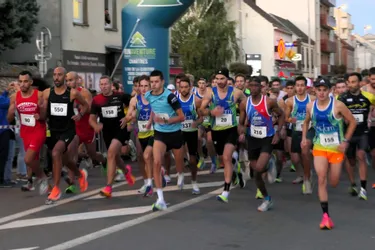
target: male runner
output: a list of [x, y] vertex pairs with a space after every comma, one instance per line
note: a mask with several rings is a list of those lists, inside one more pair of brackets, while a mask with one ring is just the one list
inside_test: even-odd
[[145, 98], [150, 104], [152, 111], [152, 118], [154, 122], [154, 135], [153, 154], [154, 160], [153, 173], [158, 199], [152, 206], [152, 211], [164, 210], [168, 208], [164, 200], [162, 188], [161, 167], [164, 156], [167, 151], [172, 150], [175, 159], [178, 178], [177, 185], [181, 187], [184, 182], [183, 168], [184, 166], [184, 157], [183, 138], [181, 131], [181, 124], [184, 120], [184, 115], [177, 97], [168, 90], [164, 88], [164, 77], [162, 72], [158, 70], [153, 70], [150, 75], [151, 90], [145, 94]]
[[[80, 120], [75, 121], [76, 133], [79, 138], [79, 144], [83, 144], [85, 146], [88, 156], [93, 160], [106, 166], [106, 160], [102, 154], [96, 152], [96, 147], [95, 132], [89, 123], [90, 111], [88, 109]], [[92, 100], [92, 96], [90, 92], [86, 89], [78, 85], [78, 74], [74, 71], [67, 73], [66, 78], [66, 83], [69, 88], [78, 90], [90, 107]], [[68, 193], [75, 193], [78, 191], [76, 186], [74, 184], [74, 177], [73, 173], [69, 170], [69, 178], [65, 179], [69, 185], [65, 192]], [[81, 113], [81, 107], [80, 103], [76, 100], [74, 104], [74, 110], [75, 114]], [[77, 165], [79, 167], [83, 157], [79, 154]]]
[[[43, 105], [43, 93], [32, 87], [33, 82], [32, 75], [28, 70], [20, 72], [18, 81], [20, 86], [20, 90], [16, 92], [16, 94], [11, 97], [8, 113], [8, 121], [10, 122], [14, 120], [15, 116], [15, 112], [17, 109], [20, 120], [20, 135], [23, 140], [23, 145], [18, 145], [24, 147], [25, 151], [25, 158], [24, 158], [26, 166], [34, 173], [39, 180], [39, 192], [41, 196], [48, 193], [48, 180], [42, 168], [40, 168], [39, 154], [44, 144], [46, 137], [46, 124], [44, 120], [41, 120], [40, 111]], [[28, 183], [22, 187], [22, 191], [30, 191], [34, 189], [33, 181], [31, 175], [29, 175]]]
[[[82, 192], [86, 191], [88, 186], [87, 178], [88, 174], [85, 169], [81, 170], [76, 166], [79, 138], [76, 136], [75, 121], [80, 120], [82, 118], [89, 108], [87, 103], [77, 90], [68, 88], [65, 83], [66, 71], [63, 67], [56, 67], [53, 74], [54, 82], [54, 87], [44, 90], [43, 93], [44, 103], [46, 104], [42, 110], [42, 119], [47, 117], [50, 136], [48, 139], [47, 144], [52, 153], [54, 186], [45, 204], [52, 204], [61, 198], [61, 191], [59, 187], [61, 177], [61, 173], [63, 165], [67, 166], [74, 174], [78, 179], [81, 193]], [[76, 99], [81, 105], [81, 113], [75, 114], [74, 111], [74, 103]]]
[[361, 93], [360, 84], [362, 78], [361, 74], [355, 72], [350, 74], [349, 73], [348, 84], [348, 91], [342, 94], [338, 98], [338, 100], [344, 103], [353, 115], [357, 123], [357, 126], [351, 139], [346, 154], [350, 164], [349, 168], [347, 168], [348, 173], [351, 183], [350, 192], [354, 195], [358, 194], [354, 178], [354, 168], [356, 164], [356, 160], [358, 161], [360, 182], [361, 186], [358, 197], [363, 200], [367, 200], [367, 193], [366, 189], [367, 181], [366, 148], [368, 148], [368, 130], [367, 122], [371, 104], [369, 100]]
[[[212, 118], [211, 120], [212, 136], [217, 154], [221, 157], [224, 164], [224, 177], [225, 181], [224, 186], [224, 190], [221, 195], [218, 195], [217, 198], [219, 201], [228, 202], [228, 200], [233, 169], [232, 156], [237, 145], [238, 137], [236, 113], [236, 103], [245, 99], [245, 96], [241, 90], [237, 89], [232, 86], [228, 86], [229, 71], [225, 68], [216, 71], [216, 81], [217, 87], [214, 87], [206, 93], [203, 99], [201, 107], [199, 111], [201, 116], [206, 116], [210, 113]], [[211, 102], [210, 112], [206, 109]]]
[[[191, 93], [192, 86], [188, 77], [183, 77], [180, 81], [180, 94], [178, 98], [184, 115], [185, 119], [181, 124], [181, 128], [183, 135], [184, 141], [187, 145], [189, 156], [189, 167], [191, 171], [192, 187], [192, 194], [201, 194], [197, 182], [197, 164], [198, 142], [198, 126], [203, 120], [201, 116], [198, 119], [197, 110], [200, 107], [201, 101], [197, 96]], [[183, 189], [182, 185], [180, 188]]]
[[[89, 123], [96, 133], [103, 131], [103, 137], [107, 150], [107, 185], [100, 192], [100, 194], [106, 197], [112, 197], [112, 184], [115, 177], [116, 170], [116, 166], [123, 170], [126, 179], [129, 185], [134, 185], [135, 179], [132, 173], [131, 165], [125, 165], [121, 157], [121, 148], [129, 138], [129, 133], [126, 127], [127, 123], [132, 119], [130, 118], [126, 119], [123, 111], [125, 106], [129, 106], [130, 99], [130, 95], [122, 93], [114, 92], [112, 90], [112, 83], [109, 77], [105, 75], [100, 78], [99, 86], [100, 85], [101, 94], [94, 97], [92, 101], [90, 114]], [[98, 117], [100, 118], [100, 123], [96, 122]]]
[[345, 92], [346, 92], [348, 88], [345, 80], [341, 78], [339, 79], [338, 79], [335, 85], [335, 98], [338, 99], [339, 95], [340, 95]]
[[[286, 104], [286, 108], [285, 112], [286, 122], [293, 124], [292, 140], [291, 145], [291, 160], [293, 164], [297, 169], [299, 175], [293, 182], [293, 184], [298, 184], [303, 182], [302, 190], [303, 194], [312, 194], [311, 177], [311, 159], [310, 155], [311, 143], [314, 137], [314, 129], [310, 127], [308, 132], [307, 139], [307, 147], [301, 149], [302, 133], [302, 126], [304, 122], [306, 115], [306, 108], [307, 104], [316, 99], [307, 93], [307, 82], [306, 78], [302, 76], [298, 76], [295, 80], [295, 85], [296, 95], [287, 99]], [[301, 173], [300, 162], [302, 162], [303, 174]]]
[[263, 203], [258, 207], [258, 211], [263, 212], [268, 211], [273, 205], [271, 198], [268, 194], [262, 175], [268, 171], [268, 179], [272, 184], [276, 177], [276, 170], [273, 166], [273, 164], [268, 164], [272, 154], [273, 146], [278, 143], [280, 137], [278, 131], [274, 128], [271, 114], [274, 113], [278, 115], [278, 128], [283, 128], [285, 120], [283, 111], [279, 107], [276, 100], [269, 98], [265, 95], [262, 94], [262, 79], [258, 77], [254, 77], [250, 83], [250, 87], [251, 95], [245, 100], [241, 102], [240, 109], [240, 129], [241, 133], [239, 139], [244, 142], [245, 138], [245, 121], [246, 119], [250, 127], [249, 135], [247, 139], [248, 143], [250, 165], [254, 170], [256, 185], [264, 197]]
[[144, 181], [144, 185], [137, 191], [147, 197], [152, 196], [153, 192], [152, 183], [152, 168], [153, 164], [152, 149], [154, 141], [154, 131], [151, 122], [150, 118], [152, 110], [151, 111], [151, 106], [144, 96], [150, 89], [150, 80], [149, 76], [143, 75], [139, 77], [139, 89], [140, 93], [132, 98], [130, 102], [127, 116], [133, 117], [133, 112], [135, 112], [135, 121], [138, 125], [138, 131], [137, 142], [136, 142], [140, 149], [137, 152], [139, 156], [138, 160]]
[[[315, 129], [315, 135], [313, 145], [314, 165], [318, 178], [318, 193], [321, 206], [323, 213], [323, 217], [319, 227], [322, 229], [332, 229], [334, 225], [329, 215], [328, 208], [327, 177], [329, 172], [330, 183], [333, 187], [337, 186], [340, 178], [342, 163], [344, 159], [344, 153], [348, 146], [356, 127], [356, 121], [348, 108], [341, 102], [330, 96], [330, 85], [328, 80], [320, 78], [315, 84], [316, 100], [307, 104], [306, 115], [303, 126], [301, 147], [307, 147], [307, 140], [308, 130], [312, 120], [312, 125]], [[349, 124], [344, 137], [343, 124], [343, 119]]]

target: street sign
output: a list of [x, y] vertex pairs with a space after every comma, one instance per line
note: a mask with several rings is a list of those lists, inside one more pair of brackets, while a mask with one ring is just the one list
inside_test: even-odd
[[295, 54], [293, 58], [290, 60], [295, 61], [301, 61], [302, 59], [302, 55], [300, 54]]
[[42, 77], [47, 73], [47, 60], [49, 60], [53, 57], [51, 52], [47, 52], [51, 43], [52, 37], [50, 30], [46, 27], [42, 27], [36, 39], [36, 46], [40, 53], [35, 55], [35, 60], [39, 61], [39, 71]]

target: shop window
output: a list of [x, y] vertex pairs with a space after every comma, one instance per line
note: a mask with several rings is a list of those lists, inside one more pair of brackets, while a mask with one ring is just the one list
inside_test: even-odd
[[116, 0], [105, 0], [104, 3], [104, 15], [105, 29], [110, 29], [108, 30], [117, 29], [117, 11]]
[[87, 0], [73, 0], [73, 23], [78, 24], [88, 24], [87, 15]]

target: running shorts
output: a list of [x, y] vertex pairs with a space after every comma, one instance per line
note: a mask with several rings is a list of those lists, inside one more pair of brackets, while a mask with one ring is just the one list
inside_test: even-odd
[[76, 134], [75, 128], [61, 132], [62, 131], [50, 131], [50, 134], [51, 136], [47, 138], [46, 143], [49, 150], [53, 150], [53, 149], [58, 141], [62, 141], [64, 142], [66, 147], [65, 152], [69, 145], [73, 140]]
[[184, 141], [183, 140], [183, 136], [181, 130], [180, 130], [173, 132], [160, 132], [155, 130], [154, 133], [154, 140], [156, 141], [160, 141], [166, 145], [166, 151], [168, 151], [172, 149], [180, 149], [183, 145]]
[[147, 147], [150, 146], [152, 147], [154, 142], [154, 136], [148, 136], [150, 137], [142, 138], [138, 138], [139, 141], [143, 152], [144, 152]]
[[188, 132], [182, 132], [184, 141], [187, 145], [189, 154], [191, 156], [195, 156], [197, 155], [198, 147], [198, 131], [192, 131]]
[[80, 144], [82, 143], [86, 144], [90, 144], [94, 142], [95, 140], [95, 134], [94, 130], [93, 130], [89, 129], [91, 130], [81, 131], [76, 130], [76, 132], [79, 138], [80, 142]]
[[344, 160], [345, 156], [344, 153], [337, 152], [333, 152], [322, 150], [313, 150], [313, 156], [316, 157], [323, 157], [327, 159], [330, 164], [335, 164], [340, 163]]
[[[292, 134], [291, 151], [291, 153], [296, 153], [300, 154], [301, 152], [302, 133], [303, 132], [297, 131], [293, 131]], [[311, 141], [312, 142], [315, 136], [315, 130], [312, 128], [308, 130], [307, 135], [307, 139]]]
[[129, 140], [130, 136], [130, 134], [127, 129], [127, 127], [123, 128], [125, 129], [110, 129], [110, 128], [106, 130], [103, 129], [103, 136], [104, 142], [106, 146], [107, 150], [108, 150], [110, 146], [113, 139], [118, 140], [124, 147], [126, 144], [125, 142]]
[[256, 138], [249, 136], [247, 137], [248, 147], [248, 156], [249, 160], [257, 160], [259, 157], [261, 153], [266, 153], [271, 154], [273, 150], [273, 146], [275, 145], [272, 145], [273, 136], [267, 137], [260, 139], [261, 138]]
[[368, 138], [369, 138], [367, 133], [364, 134], [359, 136], [353, 136], [350, 141], [349, 144], [349, 146], [346, 152], [348, 159], [355, 159], [356, 157], [356, 151], [359, 150], [367, 150], [368, 146]]
[[223, 155], [224, 148], [226, 144], [231, 144], [235, 146], [237, 145], [238, 139], [238, 135], [237, 126], [231, 128], [223, 130], [212, 130], [212, 138], [216, 152], [219, 156]]
[[25, 152], [30, 149], [31, 150], [37, 153], [35, 159], [38, 160], [39, 158], [39, 153], [41, 150], [46, 140], [46, 133], [45, 129], [41, 129], [43, 130], [35, 131], [34, 130], [33, 134], [28, 134], [22, 138], [23, 140], [24, 148]]

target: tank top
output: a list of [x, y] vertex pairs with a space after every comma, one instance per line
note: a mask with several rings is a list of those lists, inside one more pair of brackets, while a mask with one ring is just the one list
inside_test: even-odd
[[146, 126], [149, 120], [151, 113], [151, 105], [149, 104], [144, 104], [142, 100], [142, 96], [140, 95], [136, 95], [137, 101], [136, 106], [137, 116], [138, 130], [139, 130], [138, 134], [138, 138], [142, 139], [147, 138], [154, 135], [153, 125], [150, 129], [151, 130], [147, 130]]
[[[89, 124], [89, 120], [90, 114], [87, 113], [83, 115], [80, 120], [75, 122], [76, 130], [78, 134], [81, 134], [87, 131], [88, 132], [92, 133], [94, 131], [92, 127]], [[81, 111], [80, 104], [77, 100], [75, 100], [74, 105], [74, 113], [77, 114]], [[75, 88], [80, 92], [81, 92], [83, 88], [81, 87], [77, 87], [79, 88]]]
[[75, 115], [74, 112], [74, 101], [70, 101], [70, 90], [68, 87], [63, 94], [59, 95], [55, 94], [54, 86], [50, 90], [50, 94], [48, 100], [47, 115], [48, 113], [48, 127], [51, 132], [64, 132], [68, 130], [72, 130], [75, 131], [75, 121], [71, 118]]
[[194, 93], [199, 99], [203, 99], [203, 96], [199, 94], [199, 89], [197, 88], [195, 88], [195, 92]]
[[306, 107], [307, 105], [310, 101], [310, 96], [307, 94], [304, 100], [302, 100], [302, 101], [298, 99], [297, 95], [294, 96], [293, 101], [293, 108], [291, 113], [291, 117], [297, 119], [296, 123], [294, 127], [294, 131], [302, 132], [302, 126], [306, 117]]
[[225, 99], [220, 99], [218, 92], [218, 88], [213, 86], [212, 91], [212, 101], [211, 110], [219, 106], [223, 108], [224, 108], [224, 112], [221, 116], [217, 117], [213, 117], [211, 120], [211, 124], [212, 130], [218, 131], [223, 130], [224, 130], [237, 126], [236, 113], [236, 104], [234, 100], [234, 87], [232, 86], [228, 86], [227, 93], [227, 95], [223, 98]]
[[18, 91], [16, 95], [16, 108], [19, 116], [20, 126], [20, 134], [22, 138], [32, 134], [40, 131], [45, 134], [46, 129], [46, 125], [45, 121], [37, 120], [34, 117], [35, 114], [40, 114], [38, 103], [38, 90], [34, 89], [32, 95], [26, 98], [22, 96], [21, 91]]
[[196, 131], [197, 131], [197, 128], [193, 128], [193, 122], [196, 121], [197, 117], [196, 107], [195, 102], [195, 95], [193, 94], [191, 94], [187, 101], [183, 101], [181, 98], [181, 94], [178, 98], [183, 112], [185, 117], [185, 119], [181, 124], [181, 130], [185, 132]]
[[330, 96], [330, 101], [326, 108], [322, 110], [318, 108], [316, 100], [314, 101], [312, 110], [311, 115], [313, 126], [315, 129], [314, 150], [322, 150], [332, 152], [339, 152], [337, 148], [344, 139], [343, 130], [343, 119], [337, 119], [334, 114], [334, 98]]
[[260, 139], [268, 137], [274, 136], [275, 132], [272, 121], [272, 117], [268, 110], [267, 105], [267, 96], [263, 95], [260, 101], [258, 104], [253, 104], [251, 95], [247, 100], [246, 107], [246, 112], [249, 125], [250, 125], [248, 133], [251, 137]]

